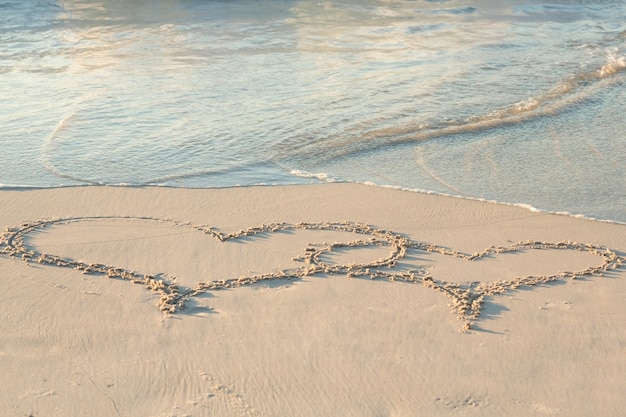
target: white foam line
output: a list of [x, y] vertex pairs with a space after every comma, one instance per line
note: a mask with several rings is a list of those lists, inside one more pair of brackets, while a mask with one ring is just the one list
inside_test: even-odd
[[290, 171], [290, 174], [298, 177], [307, 178], [315, 178], [320, 180], [326, 182], [330, 183], [340, 181], [337, 179], [329, 176], [328, 174], [324, 173], [311, 173], [306, 171], [294, 169]]
[[388, 188], [417, 193], [457, 198], [465, 200], [485, 202], [492, 204], [517, 207], [523, 208], [532, 212], [559, 215], [581, 219], [613, 224], [626, 225], [626, 222], [596, 218], [582, 214], [576, 214], [565, 211], [552, 211], [538, 208], [526, 203], [514, 203], [469, 196], [463, 195], [451, 194], [435, 191], [411, 188], [399, 186], [377, 184], [372, 182], [342, 181], [343, 182], [353, 183], [384, 188]]
[[[525, 203], [517, 203], [505, 202], [497, 200], [492, 200], [476, 197], [472, 197], [459, 192], [459, 194], [453, 194], [429, 190], [400, 186], [396, 185], [380, 184], [370, 181], [366, 181], [344, 180], [336, 178], [332, 178], [332, 180], [325, 181], [331, 183], [347, 183], [360, 184], [377, 187], [394, 189], [403, 191], [457, 198], [467, 200], [484, 202], [493, 204], [518, 207], [523, 208], [532, 212], [560, 215], [564, 216], [613, 224], [626, 225], [626, 222], [597, 218], [581, 214], [575, 214], [564, 211], [552, 211], [541, 209]], [[297, 170], [290, 170], [293, 175], [306, 177], [308, 178], [312, 177], [320, 179], [329, 178], [328, 174], [323, 173], [311, 174], [305, 171]], [[456, 192], [455, 187], [448, 187]]]

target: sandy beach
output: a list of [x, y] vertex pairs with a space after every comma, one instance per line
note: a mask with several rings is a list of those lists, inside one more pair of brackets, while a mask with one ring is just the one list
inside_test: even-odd
[[0, 408], [6, 416], [260, 416], [544, 416], [622, 416], [626, 407], [626, 225], [534, 212], [521, 207], [352, 184], [197, 189], [112, 187], [0, 190], [0, 274], [3, 290], [0, 312]]

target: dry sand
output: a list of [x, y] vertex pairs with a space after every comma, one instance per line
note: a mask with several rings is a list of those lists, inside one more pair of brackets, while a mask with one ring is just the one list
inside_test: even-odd
[[7, 226], [0, 242], [0, 276], [3, 290], [0, 311], [0, 408], [6, 416], [497, 416], [622, 416], [626, 411], [626, 226], [529, 211], [524, 208], [350, 184], [328, 184], [286, 187], [259, 187], [212, 190], [95, 187], [0, 191], [0, 226]]

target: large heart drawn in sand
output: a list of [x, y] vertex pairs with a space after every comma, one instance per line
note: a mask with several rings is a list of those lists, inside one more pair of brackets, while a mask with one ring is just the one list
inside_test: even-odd
[[[520, 242], [506, 246], [492, 246], [479, 253], [467, 254], [434, 244], [412, 240], [400, 234], [361, 223], [350, 222], [302, 223], [293, 224], [283, 223], [266, 224], [226, 234], [212, 227], [161, 219], [136, 217], [79, 217], [25, 223], [16, 227], [9, 227], [0, 237], [0, 253], [26, 261], [79, 270], [83, 273], [107, 276], [143, 285], [160, 295], [159, 306], [164, 313], [171, 314], [181, 310], [191, 298], [211, 291], [253, 285], [263, 281], [280, 280], [294, 280], [316, 275], [340, 275], [355, 278], [379, 279], [417, 283], [442, 293], [450, 299], [450, 306], [461, 322], [463, 330], [468, 330], [473, 322], [479, 318], [485, 297], [499, 294], [524, 286], [528, 287], [568, 278], [572, 279], [585, 275], [597, 275], [609, 269], [621, 267], [625, 259], [606, 247], [567, 241], [555, 243], [534, 241]], [[170, 225], [189, 233], [202, 233], [221, 245], [229, 242], [243, 243], [296, 232], [348, 234], [352, 239], [330, 243], [307, 243], [291, 261], [291, 267], [285, 269], [275, 268], [270, 272], [244, 274], [235, 279], [230, 276], [198, 282], [195, 286], [169, 275], [159, 273], [137, 272], [129, 268], [97, 262], [87, 262], [59, 254], [46, 254], [36, 248], [34, 236], [43, 234], [45, 228], [69, 227], [73, 225], [107, 221], [106, 227], [111, 230], [111, 222], [149, 222], [153, 225]], [[407, 269], [406, 262], [409, 253], [433, 253], [465, 262], [493, 258], [501, 254], [526, 252], [539, 250], [581, 251], [600, 260], [597, 264], [570, 271], [525, 274], [491, 282], [482, 282], [478, 280], [437, 279], [430, 274], [434, 269], [420, 266]], [[351, 262], [340, 262], [347, 256]], [[294, 260], [300, 266], [293, 266]]]

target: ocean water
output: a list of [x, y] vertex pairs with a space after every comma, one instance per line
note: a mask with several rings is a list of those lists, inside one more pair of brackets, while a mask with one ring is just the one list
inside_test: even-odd
[[218, 187], [349, 181], [493, 200], [626, 223], [626, 1], [543, 0], [345, 0], [339, 1], [227, 0], [0, 0], [0, 186], [5, 187], [48, 187], [93, 184], [160, 185], [178, 187]]

